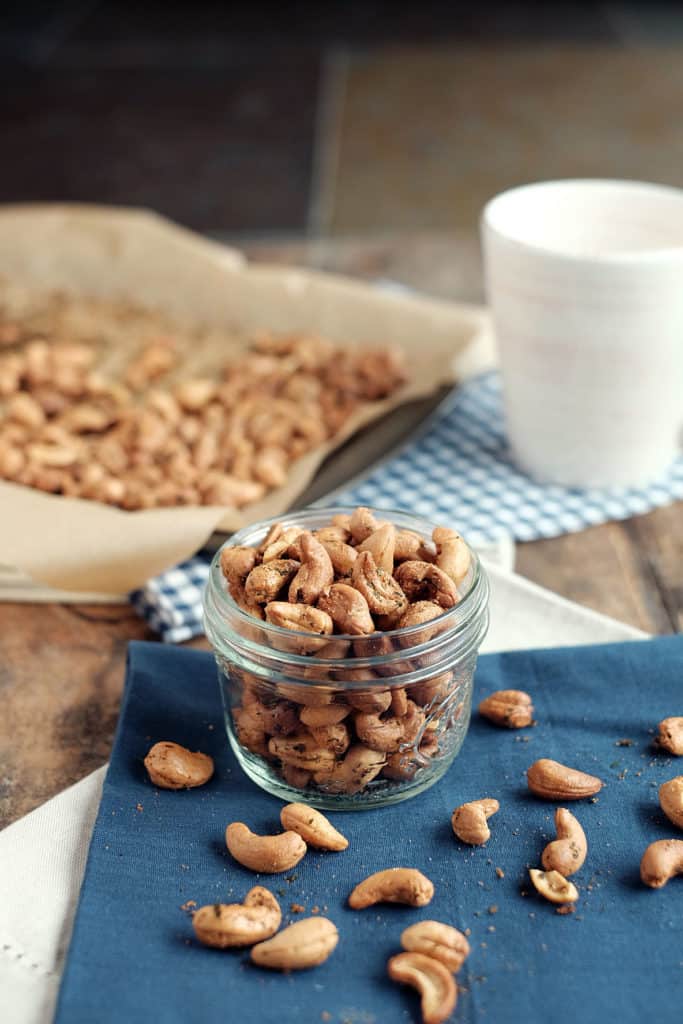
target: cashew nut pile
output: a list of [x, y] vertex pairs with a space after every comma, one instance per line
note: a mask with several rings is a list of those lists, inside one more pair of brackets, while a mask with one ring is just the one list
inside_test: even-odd
[[[51, 293], [29, 292], [0, 279], [0, 478], [49, 492], [108, 503], [129, 510], [178, 505], [216, 505], [238, 508], [256, 501], [285, 482], [291, 462], [335, 436], [359, 406], [391, 396], [406, 379], [397, 352], [389, 349], [356, 349], [306, 335], [259, 336], [241, 356], [221, 368], [199, 358], [203, 376], [188, 377], [182, 366], [184, 354], [200, 355], [234, 339], [178, 326], [155, 312], [126, 304]], [[138, 339], [138, 354], [126, 365], [115, 365], [117, 347], [130, 348], [131, 339]]]
[[[432, 541], [376, 518], [370, 509], [359, 507], [350, 514], [335, 514], [330, 524], [313, 532], [276, 523], [258, 547], [225, 546], [219, 559], [229, 592], [236, 604], [255, 618], [291, 631], [291, 636], [272, 635], [268, 640], [281, 651], [315, 656], [317, 665], [299, 671], [317, 685], [275, 684], [234, 666], [229, 670], [234, 693], [233, 720], [238, 740], [247, 750], [271, 762], [287, 783], [300, 789], [312, 785], [327, 793], [358, 793], [379, 776], [393, 780], [409, 780], [447, 750], [452, 729], [464, 710], [452, 672], [442, 672], [405, 687], [392, 683], [390, 676], [414, 671], [422, 662], [410, 660], [411, 649], [436, 637], [445, 627], [438, 619], [459, 601], [459, 590], [470, 569], [470, 551], [455, 530], [435, 528]], [[406, 656], [376, 670], [354, 668], [353, 658], [404, 652]], [[348, 659], [348, 668], [327, 671], [319, 659]], [[406, 636], [386, 637], [386, 631], [422, 626]], [[368, 687], [335, 689], [334, 678], [346, 684], [367, 682]]]

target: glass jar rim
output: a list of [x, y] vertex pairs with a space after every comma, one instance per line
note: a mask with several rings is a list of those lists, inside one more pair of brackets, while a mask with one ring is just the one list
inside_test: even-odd
[[[227, 547], [236, 547], [246, 543], [256, 533], [265, 536], [273, 525], [280, 523], [285, 527], [300, 525], [302, 518], [313, 515], [328, 515], [351, 514], [356, 506], [311, 506], [259, 521], [238, 531], [216, 551], [211, 563], [204, 599], [204, 617], [206, 622], [209, 610], [209, 596], [218, 602], [218, 611], [227, 611], [246, 626], [262, 630], [264, 635], [291, 640], [293, 631], [259, 619], [240, 608], [230, 593], [220, 566], [221, 552]], [[481, 610], [482, 589], [487, 591], [484, 571], [478, 556], [463, 537], [470, 554], [472, 575], [469, 587], [456, 604], [428, 622], [364, 635], [352, 634], [329, 634], [328, 642], [356, 642], [381, 636], [390, 640], [405, 640], [425, 630], [426, 626], [439, 624], [447, 628], [451, 623], [455, 632], [460, 632], [467, 622]], [[405, 529], [423, 534], [427, 529], [430, 533], [440, 525], [400, 509], [370, 509], [375, 514], [405, 521], [405, 525], [393, 523]], [[302, 641], [324, 639], [317, 632], [295, 631]], [[315, 655], [299, 655], [291, 653], [287, 656], [308, 665], [315, 660]], [[413, 648], [406, 646], [402, 651], [403, 658], [423, 645], [417, 645]], [[335, 659], [324, 659], [326, 665], [333, 666]], [[366, 658], [360, 660], [373, 661], [372, 655]], [[377, 658], [387, 657], [378, 654]]]

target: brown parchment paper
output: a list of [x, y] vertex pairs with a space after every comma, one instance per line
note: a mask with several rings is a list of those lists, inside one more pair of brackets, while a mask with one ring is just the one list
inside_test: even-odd
[[351, 419], [332, 443], [306, 455], [291, 467], [287, 484], [239, 512], [217, 507], [171, 508], [129, 512], [87, 501], [50, 495], [0, 480], [0, 564], [16, 567], [36, 581], [61, 590], [120, 595], [144, 583], [147, 578], [193, 554], [216, 529], [232, 530], [261, 518], [281, 513], [293, 504], [327, 454], [362, 425], [404, 401], [427, 395], [439, 386], [494, 366], [495, 353], [488, 315], [478, 307], [452, 304], [406, 294], [385, 292], [350, 279], [314, 271], [249, 264], [240, 252], [206, 240], [150, 212], [115, 208], [51, 205], [0, 207], [0, 274], [40, 288], [58, 288], [103, 299], [126, 299], [161, 310], [183, 325], [214, 327], [221, 332], [220, 351], [212, 351], [210, 342], [194, 360], [205, 366], [222, 364], [233, 352], [225, 349], [225, 332], [234, 333], [236, 349], [248, 332], [262, 329], [314, 331], [342, 343], [392, 344], [404, 350], [411, 380], [393, 400], [373, 404]]

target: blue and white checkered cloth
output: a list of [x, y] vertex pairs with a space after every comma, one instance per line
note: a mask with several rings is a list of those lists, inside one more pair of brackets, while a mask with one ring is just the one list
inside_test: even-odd
[[[664, 476], [644, 488], [581, 489], [539, 484], [516, 468], [512, 461], [505, 433], [499, 374], [487, 373], [454, 390], [424, 424], [418, 436], [374, 468], [319, 504], [358, 504], [381, 508], [402, 508], [431, 519], [454, 524], [474, 547], [508, 537], [523, 541], [555, 537], [613, 520], [625, 519], [683, 498], [683, 455], [678, 458]], [[197, 557], [153, 579], [132, 597], [135, 608], [166, 641], [179, 642], [202, 633], [201, 596], [208, 572], [208, 561]]]

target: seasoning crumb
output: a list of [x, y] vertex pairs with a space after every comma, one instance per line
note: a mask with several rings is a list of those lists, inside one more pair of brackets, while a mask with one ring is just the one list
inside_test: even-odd
[[591, 797], [589, 801], [590, 802], [593, 804], [595, 804], [599, 802], [599, 798], [595, 796], [593, 797]]
[[142, 804], [138, 802], [136, 805], [136, 808], [137, 812], [143, 812], [144, 808]]
[[285, 879], [287, 883], [291, 884], [295, 881], [297, 877], [297, 873], [293, 873], [291, 874], [286, 876]]
[[497, 913], [499, 908], [496, 904], [494, 904], [488, 907], [488, 913], [492, 915]]
[[502, 868], [498, 867], [496, 867], [495, 872], [498, 878], [502, 879], [506, 876]]
[[320, 910], [318, 906], [316, 905], [311, 908], [311, 914], [315, 915], [319, 914]]
[[328, 1021], [332, 1020], [332, 1016], [329, 1012], [329, 1011], [324, 1010], [321, 1014], [321, 1020], [325, 1022], [330, 1022]]
[[487, 927], [487, 931], [491, 933], [495, 932], [497, 930], [496, 929], [494, 925], [490, 925]]
[[625, 778], [628, 773], [628, 769], [624, 769], [618, 774], [618, 778], [621, 780], [625, 779]]
[[195, 900], [189, 900], [180, 906], [180, 909], [187, 912], [198, 905]]
[[629, 738], [623, 738], [616, 741], [615, 746], [620, 747], [630, 747], [634, 745], [634, 741]]
[[294, 914], [304, 913], [306, 907], [298, 903], [292, 903], [290, 906], [290, 912]]
[[565, 904], [556, 908], [556, 913], [562, 915], [574, 914], [575, 910], [574, 904]]
[[471, 934], [471, 930], [469, 927], [465, 929], [463, 934], [467, 937], [469, 937]]

